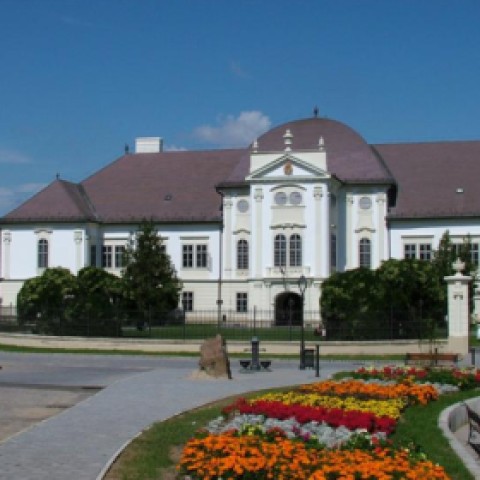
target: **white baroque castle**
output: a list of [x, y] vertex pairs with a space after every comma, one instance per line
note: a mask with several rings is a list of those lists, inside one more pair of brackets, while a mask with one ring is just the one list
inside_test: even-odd
[[187, 310], [218, 310], [244, 312], [254, 308], [274, 311], [274, 322], [281, 324], [287, 305], [300, 302], [298, 278], [306, 277], [305, 310], [318, 310], [323, 281], [334, 271], [342, 271], [362, 266], [375, 269], [388, 258], [415, 258], [429, 260], [443, 233], [448, 230], [454, 243], [461, 244], [466, 234], [471, 236], [474, 260], [478, 263], [478, 246], [480, 242], [480, 141], [437, 142], [370, 145], [350, 127], [340, 122], [315, 116], [275, 127], [243, 149], [163, 152], [161, 138], [138, 138], [134, 154], [129, 152], [80, 183], [72, 183], [58, 178], [39, 193], [1, 219], [0, 296], [3, 306], [15, 305], [17, 293], [26, 279], [39, 275], [47, 267], [66, 267], [75, 274], [84, 266], [95, 265], [120, 274], [123, 248], [133, 237], [143, 219], [153, 220], [183, 284], [181, 301]]

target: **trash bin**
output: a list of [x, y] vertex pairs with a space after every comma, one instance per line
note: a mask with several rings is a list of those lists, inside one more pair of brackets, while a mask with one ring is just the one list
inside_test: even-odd
[[305, 368], [314, 368], [314, 357], [315, 357], [314, 353], [314, 349], [307, 348], [309, 349], [304, 349], [303, 354], [304, 358], [304, 362], [303, 363]]

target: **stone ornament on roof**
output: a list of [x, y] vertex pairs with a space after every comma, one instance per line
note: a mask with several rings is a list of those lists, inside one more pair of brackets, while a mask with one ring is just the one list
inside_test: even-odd
[[283, 135], [285, 147], [285, 151], [291, 151], [291, 147], [292, 143], [293, 135], [289, 129], [287, 129], [284, 135]]

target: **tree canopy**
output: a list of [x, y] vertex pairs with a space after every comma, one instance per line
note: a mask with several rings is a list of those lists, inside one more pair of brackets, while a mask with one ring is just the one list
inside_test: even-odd
[[122, 273], [124, 297], [131, 308], [141, 313], [146, 320], [153, 312], [166, 312], [178, 306], [181, 283], [177, 277], [176, 272], [171, 262], [170, 257], [166, 254], [161, 237], [157, 233], [153, 222], [144, 220], [136, 236], [136, 241], [127, 247], [125, 257], [125, 267]]

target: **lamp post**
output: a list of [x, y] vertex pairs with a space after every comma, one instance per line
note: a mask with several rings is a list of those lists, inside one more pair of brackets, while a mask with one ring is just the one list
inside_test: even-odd
[[304, 275], [301, 275], [298, 281], [298, 285], [301, 295], [301, 332], [300, 355], [300, 369], [303, 370], [305, 369], [305, 350], [304, 327], [304, 296], [307, 284], [307, 281]]

